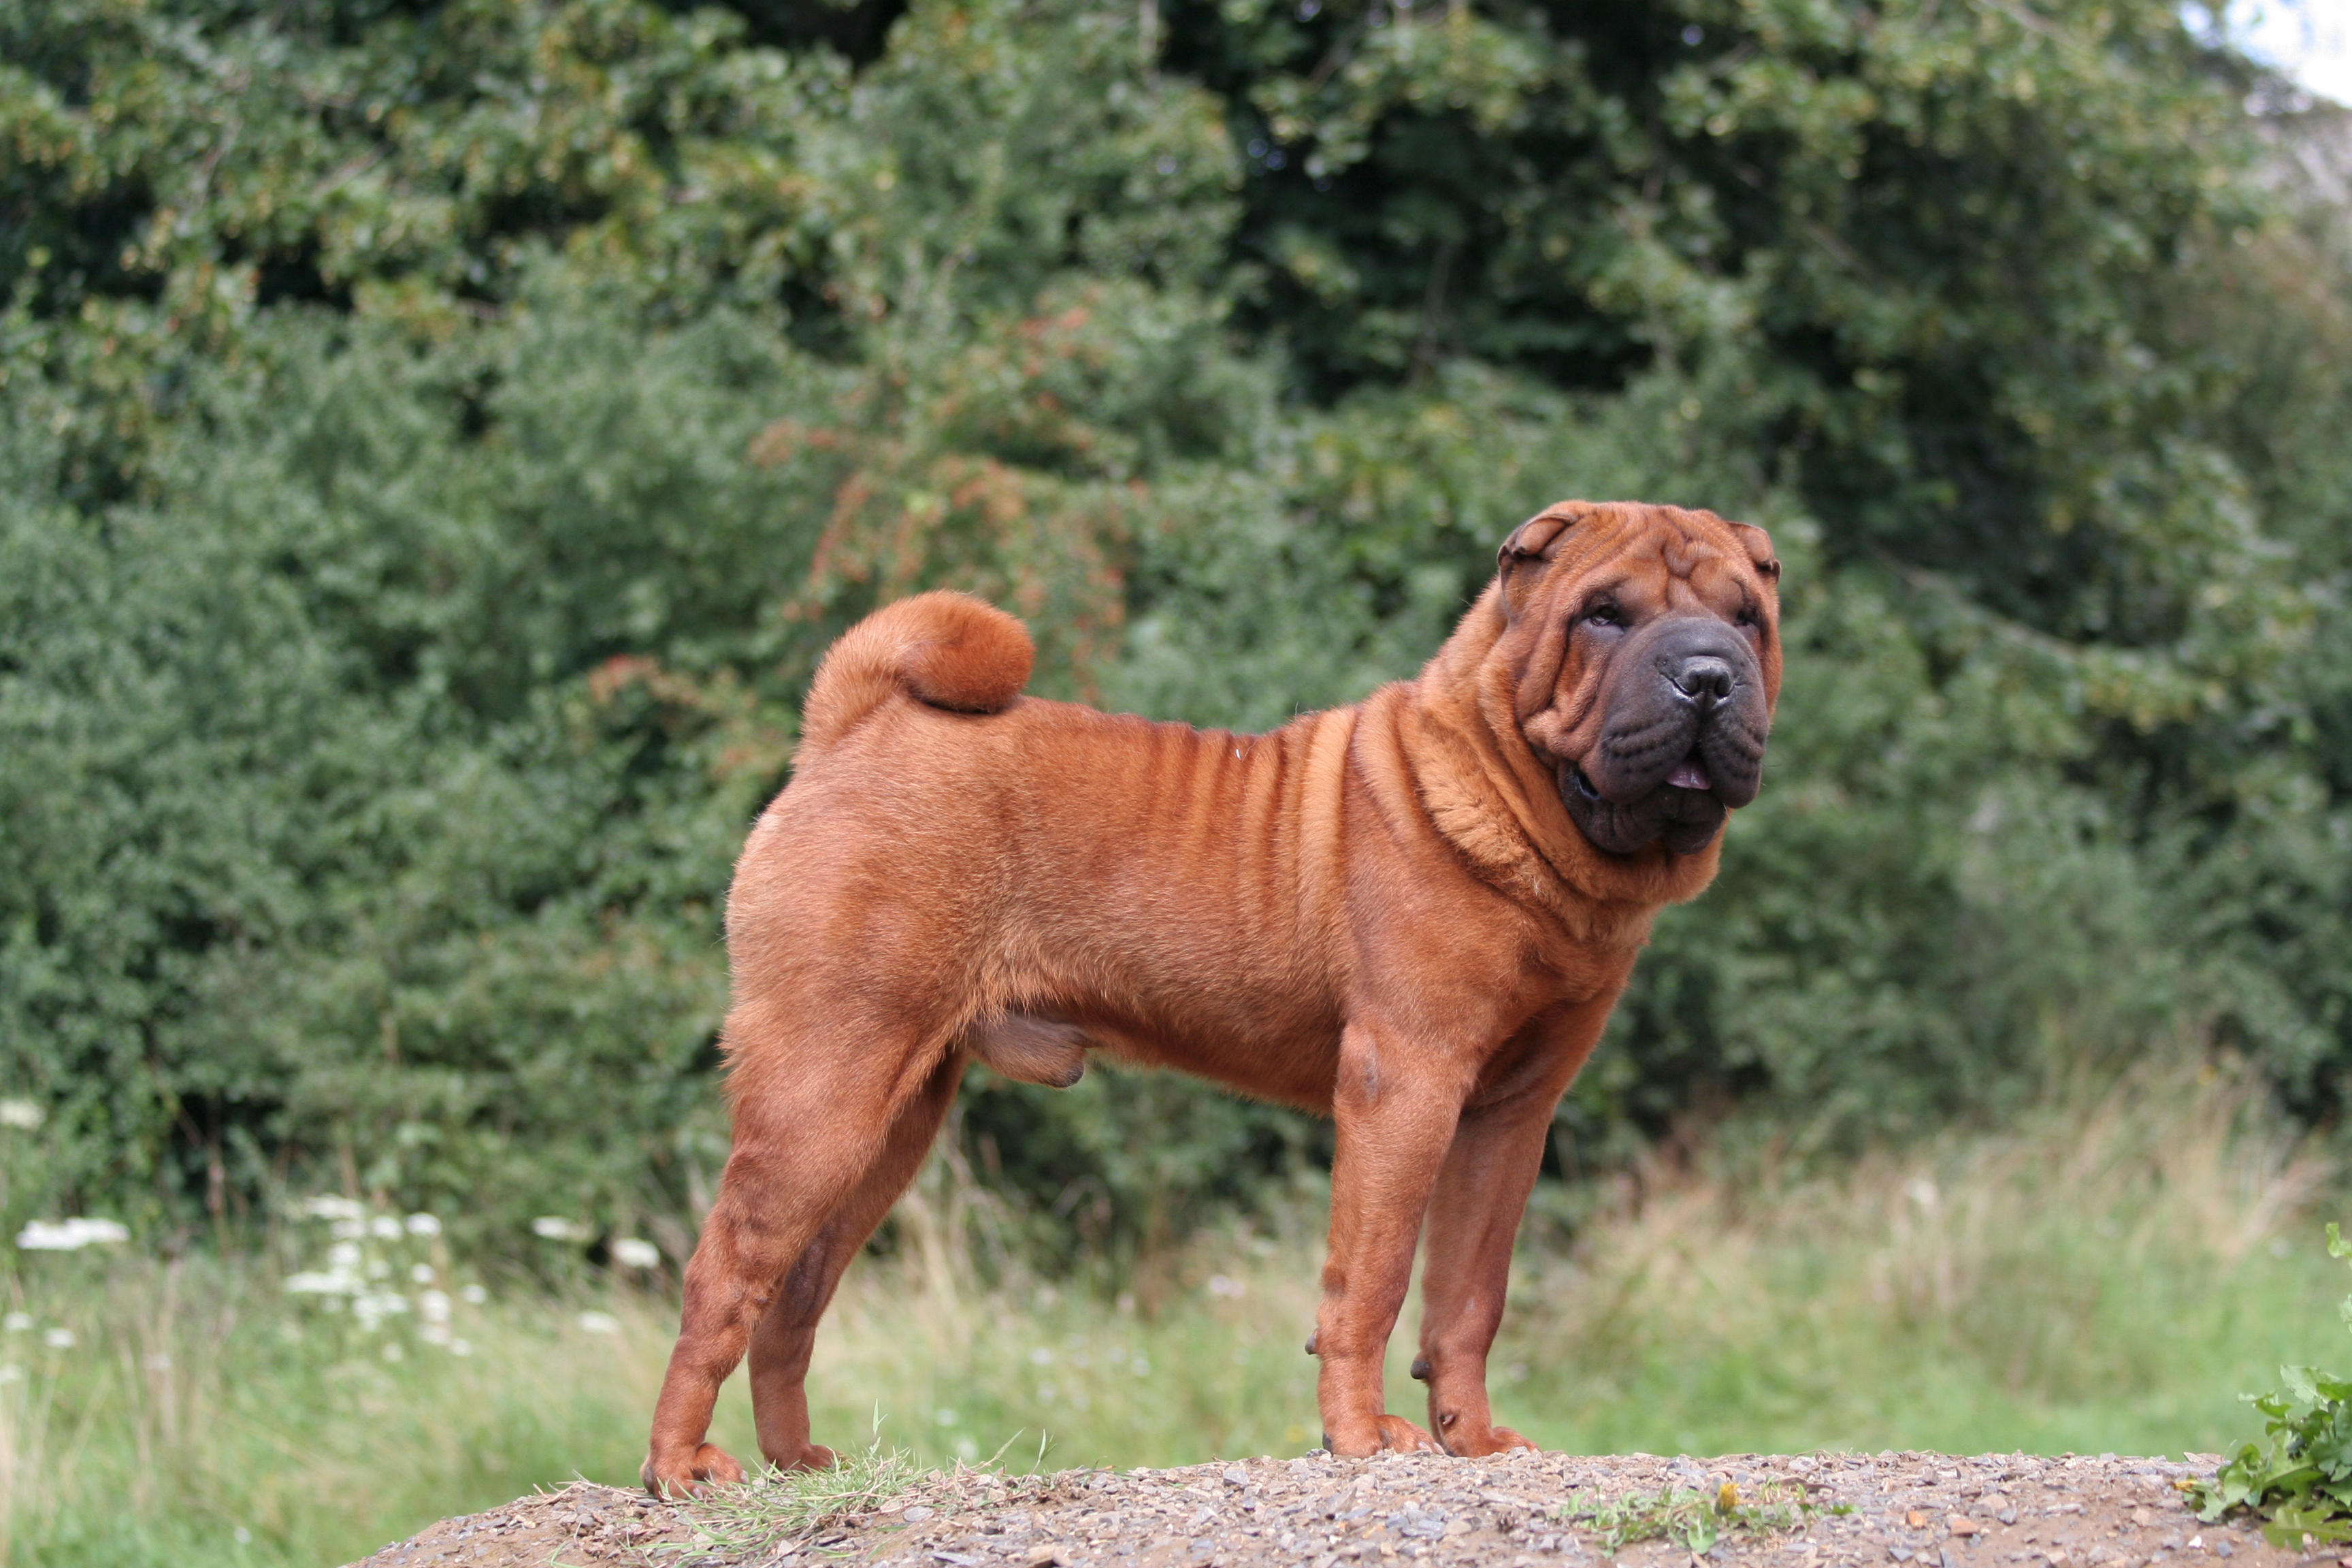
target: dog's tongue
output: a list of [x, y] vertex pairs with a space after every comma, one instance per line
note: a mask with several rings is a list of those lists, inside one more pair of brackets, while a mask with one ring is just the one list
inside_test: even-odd
[[1674, 786], [1691, 790], [1705, 791], [1711, 788], [1711, 780], [1702, 764], [1695, 759], [1688, 759], [1678, 764], [1665, 782]]

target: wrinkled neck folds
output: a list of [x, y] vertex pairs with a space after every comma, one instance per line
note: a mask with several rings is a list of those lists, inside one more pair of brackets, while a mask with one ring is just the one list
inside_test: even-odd
[[1606, 858], [1584, 841], [1558, 799], [1549, 771], [1520, 733], [1514, 715], [1509, 671], [1496, 657], [1505, 623], [1492, 586], [1413, 683], [1402, 689], [1399, 719], [1421, 742], [1406, 748], [1415, 792], [1432, 825], [1456, 847], [1485, 880], [1561, 923], [1579, 942], [1631, 949], [1646, 941], [1652, 917], [1659, 905], [1695, 896], [1712, 875], [1714, 855], [1706, 856], [1703, 875], [1693, 857], [1670, 869], [1664, 855]]

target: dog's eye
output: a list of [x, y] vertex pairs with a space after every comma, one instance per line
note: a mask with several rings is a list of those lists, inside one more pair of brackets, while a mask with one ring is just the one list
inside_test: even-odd
[[1753, 605], [1742, 606], [1736, 618], [1736, 625], [1744, 629], [1760, 631], [1761, 623], [1759, 613]]
[[1622, 611], [1617, 605], [1605, 603], [1591, 607], [1585, 612], [1584, 619], [1590, 624], [1601, 626], [1612, 626], [1621, 625], [1622, 621]]

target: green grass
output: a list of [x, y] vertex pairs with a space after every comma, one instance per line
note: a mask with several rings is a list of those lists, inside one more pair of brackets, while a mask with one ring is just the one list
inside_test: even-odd
[[[1529, 1228], [1493, 1375], [1498, 1415], [1548, 1447], [1699, 1453], [1854, 1447], [2215, 1452], [2253, 1432], [2239, 1391], [2270, 1384], [2279, 1362], [2326, 1360], [2338, 1346], [2337, 1279], [2318, 1237], [2335, 1192], [2322, 1165], [2266, 1126], [2229, 1083], [2171, 1074], [1998, 1135], [1959, 1140], [1801, 1180], [1752, 1152], [1720, 1170], [1649, 1170], [1575, 1199], [1555, 1195]], [[413, 1313], [372, 1331], [285, 1295], [260, 1265], [84, 1254], [17, 1256], [1, 1287], [33, 1325], [1, 1335], [0, 1510], [0, 1564], [317, 1564], [344, 1562], [435, 1519], [572, 1478], [629, 1483], [676, 1316], [664, 1293], [591, 1279], [564, 1298], [519, 1291], [454, 1308], [468, 1356], [423, 1342]], [[1013, 1471], [1094, 1463], [1166, 1465], [1229, 1455], [1299, 1452], [1317, 1440], [1313, 1363], [1300, 1352], [1314, 1310], [1315, 1237], [1236, 1234], [1203, 1241], [1111, 1297], [1031, 1279], [987, 1289], [916, 1215], [900, 1258], [854, 1269], [821, 1340], [812, 1389], [819, 1440], [850, 1450], [879, 1441], [924, 1465], [990, 1459]], [[716, 1437], [740, 1457], [755, 1452], [740, 1376], [720, 1405]], [[1414, 1413], [1410, 1308], [1391, 1361], [1391, 1408]]]

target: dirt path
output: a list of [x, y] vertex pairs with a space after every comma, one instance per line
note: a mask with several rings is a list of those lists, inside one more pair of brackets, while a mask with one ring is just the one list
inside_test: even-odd
[[367, 1558], [362, 1568], [799, 1568], [835, 1563], [886, 1568], [1165, 1568], [1276, 1563], [1337, 1568], [1403, 1560], [1439, 1568], [1475, 1563], [1526, 1568], [1700, 1568], [1685, 1542], [1649, 1540], [1610, 1550], [1603, 1522], [1563, 1516], [1668, 1489], [1777, 1513], [1782, 1523], [1728, 1530], [1706, 1554], [1708, 1563], [1804, 1568], [1908, 1563], [1916, 1568], [2189, 1568], [2220, 1558], [2238, 1568], [2335, 1563], [2335, 1551], [2293, 1553], [2268, 1546], [2251, 1528], [2199, 1526], [2175, 1483], [2212, 1468], [2150, 1458], [1902, 1454], [1685, 1458], [1527, 1455], [1470, 1462], [1433, 1457], [1227, 1461], [1164, 1470], [1076, 1470], [1039, 1478], [971, 1472], [933, 1478], [867, 1511], [746, 1551], [719, 1549], [696, 1510], [587, 1483], [442, 1523]]

